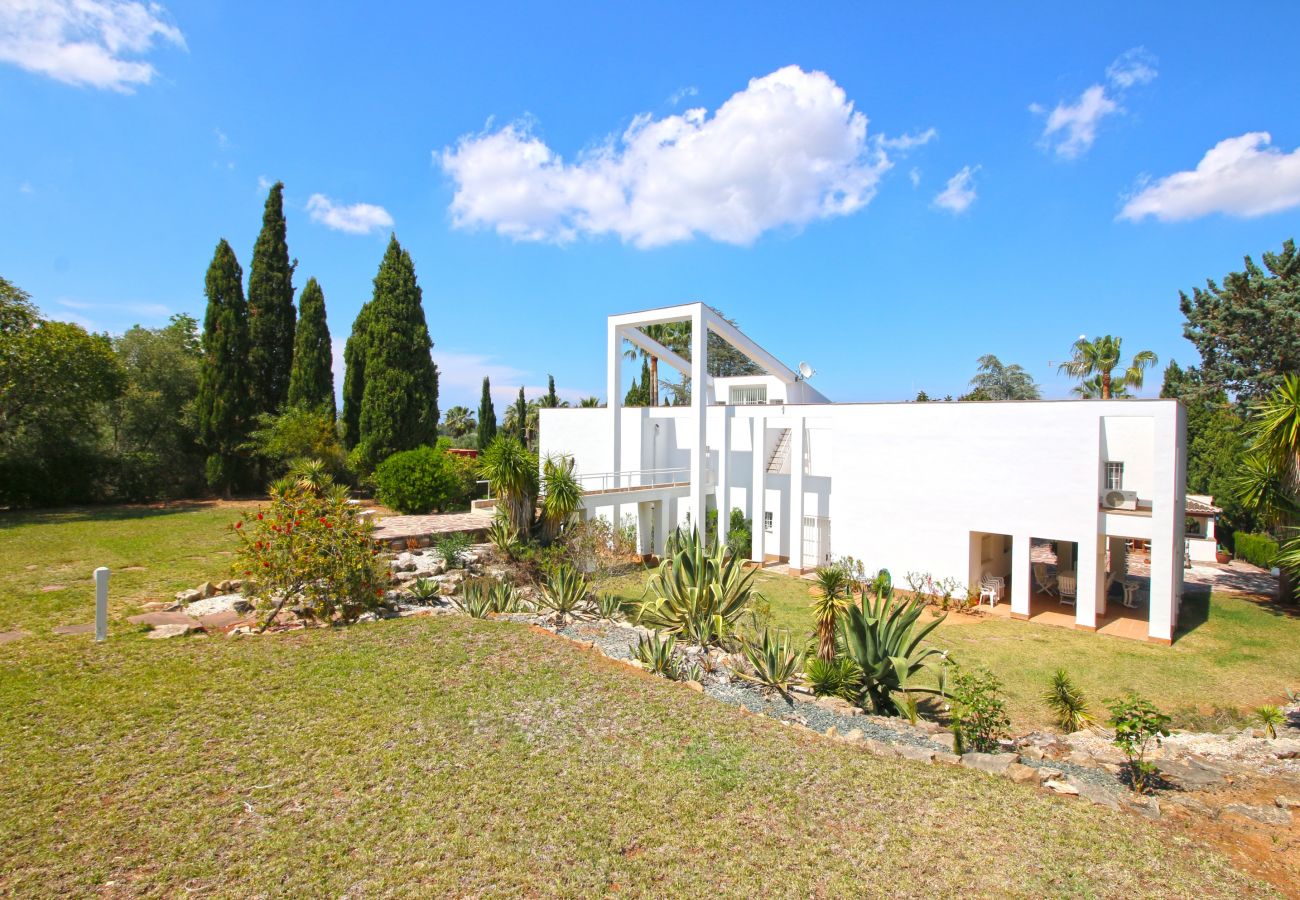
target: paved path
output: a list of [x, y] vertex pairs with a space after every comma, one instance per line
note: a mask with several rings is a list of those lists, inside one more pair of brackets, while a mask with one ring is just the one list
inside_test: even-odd
[[411, 538], [430, 538], [436, 535], [483, 531], [491, 524], [493, 516], [491, 510], [472, 510], [468, 512], [435, 515], [389, 516], [377, 519], [374, 538], [378, 540], [395, 541]]

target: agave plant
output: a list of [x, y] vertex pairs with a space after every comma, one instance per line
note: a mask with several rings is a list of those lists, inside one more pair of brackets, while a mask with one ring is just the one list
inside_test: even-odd
[[420, 578], [411, 583], [409, 589], [413, 597], [417, 602], [427, 605], [432, 603], [439, 595], [439, 584], [431, 579]]
[[861, 608], [850, 605], [847, 616], [841, 618], [841, 631], [847, 655], [862, 669], [862, 687], [858, 703], [880, 715], [896, 715], [902, 712], [894, 695], [911, 690], [922, 690], [910, 686], [911, 679], [924, 668], [931, 657], [941, 656], [941, 651], [934, 647], [922, 648], [920, 643], [946, 618], [942, 616], [916, 630], [917, 621], [926, 606], [915, 599], [897, 602], [882, 595], [869, 599], [864, 595]]
[[554, 616], [558, 624], [563, 625], [571, 618], [586, 614], [589, 609], [589, 583], [584, 575], [568, 563], [561, 563], [550, 571], [539, 595], [539, 604]]
[[819, 567], [816, 571], [816, 597], [811, 605], [818, 642], [817, 654], [820, 659], [829, 661], [835, 658], [837, 621], [850, 603], [849, 585], [850, 580], [846, 571], [838, 565]]
[[658, 633], [647, 636], [641, 636], [636, 644], [628, 646], [634, 658], [649, 671], [671, 679], [677, 678], [679, 674], [679, 665], [674, 653], [676, 639], [670, 635], [661, 637]]
[[603, 593], [597, 596], [596, 606], [599, 617], [603, 619], [614, 619], [618, 617], [622, 614], [623, 600], [619, 595], [610, 593]]
[[738, 673], [742, 677], [773, 689], [788, 697], [789, 687], [793, 682], [801, 660], [801, 655], [792, 649], [788, 633], [777, 634], [773, 629], [765, 629], [757, 640], [745, 639], [741, 644], [743, 653], [757, 674]]
[[652, 596], [640, 604], [636, 616], [637, 622], [702, 646], [718, 645], [731, 632], [748, 607], [751, 597], [759, 596], [752, 588], [754, 572], [745, 568], [740, 558], [728, 555], [725, 547], [708, 548], [696, 528], [690, 530], [678, 529], [670, 539], [665, 557], [647, 583], [647, 590]]
[[1057, 669], [1052, 678], [1048, 689], [1043, 696], [1044, 702], [1054, 715], [1057, 724], [1064, 732], [1071, 733], [1082, 730], [1092, 721], [1088, 703], [1082, 691], [1077, 687], [1064, 669]]
[[500, 553], [508, 559], [514, 559], [520, 549], [520, 544], [517, 533], [507, 520], [504, 515], [498, 514], [486, 530], [486, 538], [496, 549]]
[[452, 598], [455, 605], [473, 618], [480, 619], [486, 618], [488, 614], [494, 611], [490, 588], [485, 579], [475, 579], [463, 582], [461, 596]]
[[502, 613], [516, 613], [523, 610], [523, 598], [511, 582], [502, 580], [492, 584], [488, 591], [491, 608], [493, 612]]

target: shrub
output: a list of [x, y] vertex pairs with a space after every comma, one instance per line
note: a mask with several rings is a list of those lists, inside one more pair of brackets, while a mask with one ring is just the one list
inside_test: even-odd
[[1144, 793], [1157, 770], [1145, 757], [1153, 742], [1159, 747], [1162, 738], [1169, 735], [1170, 718], [1161, 712], [1149, 701], [1130, 691], [1124, 698], [1112, 700], [1107, 704], [1112, 714], [1110, 723], [1114, 731], [1114, 742], [1127, 758], [1131, 789], [1137, 793]]
[[1005, 702], [1001, 694], [1001, 684], [994, 674], [984, 669], [960, 670], [953, 677], [949, 695], [954, 702], [953, 730], [959, 739], [961, 751], [996, 752], [999, 746], [998, 742], [1009, 735], [1010, 721], [1005, 709]]
[[343, 479], [348, 474], [346, 453], [339, 439], [333, 416], [324, 410], [290, 406], [278, 414], [264, 413], [257, 416], [257, 427], [249, 433], [249, 439], [244, 448], [268, 463], [272, 475], [278, 476], [286, 472], [295, 461], [302, 459], [319, 460], [333, 478]]
[[727, 546], [732, 555], [745, 559], [749, 559], [752, 549], [752, 520], [745, 517], [742, 508], [733, 508], [730, 513]]
[[589, 611], [589, 583], [584, 575], [567, 563], [561, 563], [550, 571], [539, 595], [539, 604], [552, 613], [558, 624], [563, 625], [571, 617], [575, 617], [585, 614]]
[[566, 529], [561, 542], [567, 556], [579, 570], [597, 579], [601, 579], [613, 574], [630, 563], [635, 550], [635, 543], [625, 541], [620, 531], [614, 528], [611, 522], [604, 518], [596, 517], [585, 521], [574, 523]]
[[1049, 687], [1043, 696], [1043, 700], [1053, 715], [1058, 726], [1068, 734], [1081, 730], [1092, 721], [1088, 703], [1082, 692], [1074, 684], [1065, 669], [1058, 669], [1052, 677]]
[[1279, 552], [1279, 544], [1275, 539], [1266, 534], [1252, 534], [1239, 532], [1234, 535], [1235, 556], [1261, 568], [1270, 569], [1275, 565]]
[[628, 646], [633, 657], [649, 671], [667, 678], [674, 679], [679, 676], [679, 665], [674, 653], [676, 639], [670, 635], [661, 637], [658, 633], [646, 636], [641, 636], [636, 644]]
[[1285, 724], [1285, 716], [1277, 706], [1267, 705], [1255, 709], [1253, 713], [1254, 719], [1265, 731], [1269, 739], [1276, 739], [1278, 726]]
[[853, 660], [846, 657], [842, 657], [829, 661], [814, 657], [807, 660], [804, 671], [805, 681], [817, 696], [833, 696], [856, 702], [861, 693], [862, 671]]
[[698, 531], [678, 529], [669, 540], [665, 558], [647, 584], [647, 590], [654, 596], [641, 604], [636, 615], [638, 623], [671, 633], [701, 646], [719, 645], [732, 632], [747, 609], [751, 597], [757, 594], [751, 589], [755, 571], [746, 569], [739, 558], [727, 555], [725, 548], [707, 548]]
[[327, 621], [337, 613], [343, 621], [352, 621], [363, 612], [377, 607], [389, 575], [378, 562], [378, 550], [371, 538], [373, 524], [348, 502], [347, 491], [331, 484], [316, 488], [294, 479], [283, 479], [270, 486], [270, 507], [245, 514], [233, 527], [241, 542], [234, 567], [251, 585], [251, 595], [260, 605], [272, 607], [261, 628], [265, 629], [287, 603], [296, 603], [308, 616]]
[[888, 591], [871, 598], [864, 595], [861, 605], [849, 605], [846, 616], [841, 618], [841, 633], [847, 656], [855, 662], [863, 673], [862, 693], [857, 701], [879, 715], [895, 715], [900, 713], [894, 695], [910, 690], [910, 679], [925, 668], [930, 657], [943, 655], [937, 648], [921, 648], [923, 639], [943, 621], [943, 616], [918, 629], [914, 627], [925, 608], [924, 603], [914, 598], [896, 603]]
[[434, 544], [434, 552], [443, 562], [448, 569], [460, 568], [464, 566], [464, 555], [472, 545], [472, 540], [469, 534], [462, 532], [454, 532], [443, 535]]
[[475, 486], [473, 461], [426, 446], [393, 454], [378, 465], [374, 473], [377, 500], [401, 514], [426, 514], [435, 510], [444, 511], [463, 508], [468, 505]]

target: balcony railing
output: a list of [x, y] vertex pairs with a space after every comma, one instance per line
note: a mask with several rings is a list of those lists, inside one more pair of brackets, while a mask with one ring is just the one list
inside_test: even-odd
[[690, 467], [676, 467], [599, 473], [582, 473], [574, 476], [586, 492], [598, 492], [658, 487], [688, 483], [690, 479]]

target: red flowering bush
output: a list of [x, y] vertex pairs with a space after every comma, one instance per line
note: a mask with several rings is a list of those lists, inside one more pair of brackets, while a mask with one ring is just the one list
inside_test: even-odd
[[254, 514], [247, 513], [232, 527], [241, 544], [233, 568], [246, 581], [244, 590], [267, 615], [262, 627], [266, 628], [287, 604], [309, 616], [326, 622], [337, 616], [344, 622], [354, 621], [361, 613], [376, 608], [383, 595], [388, 576], [371, 536], [373, 524], [348, 502], [346, 490], [329, 482], [298, 480], [286, 477], [270, 487], [270, 506]]

